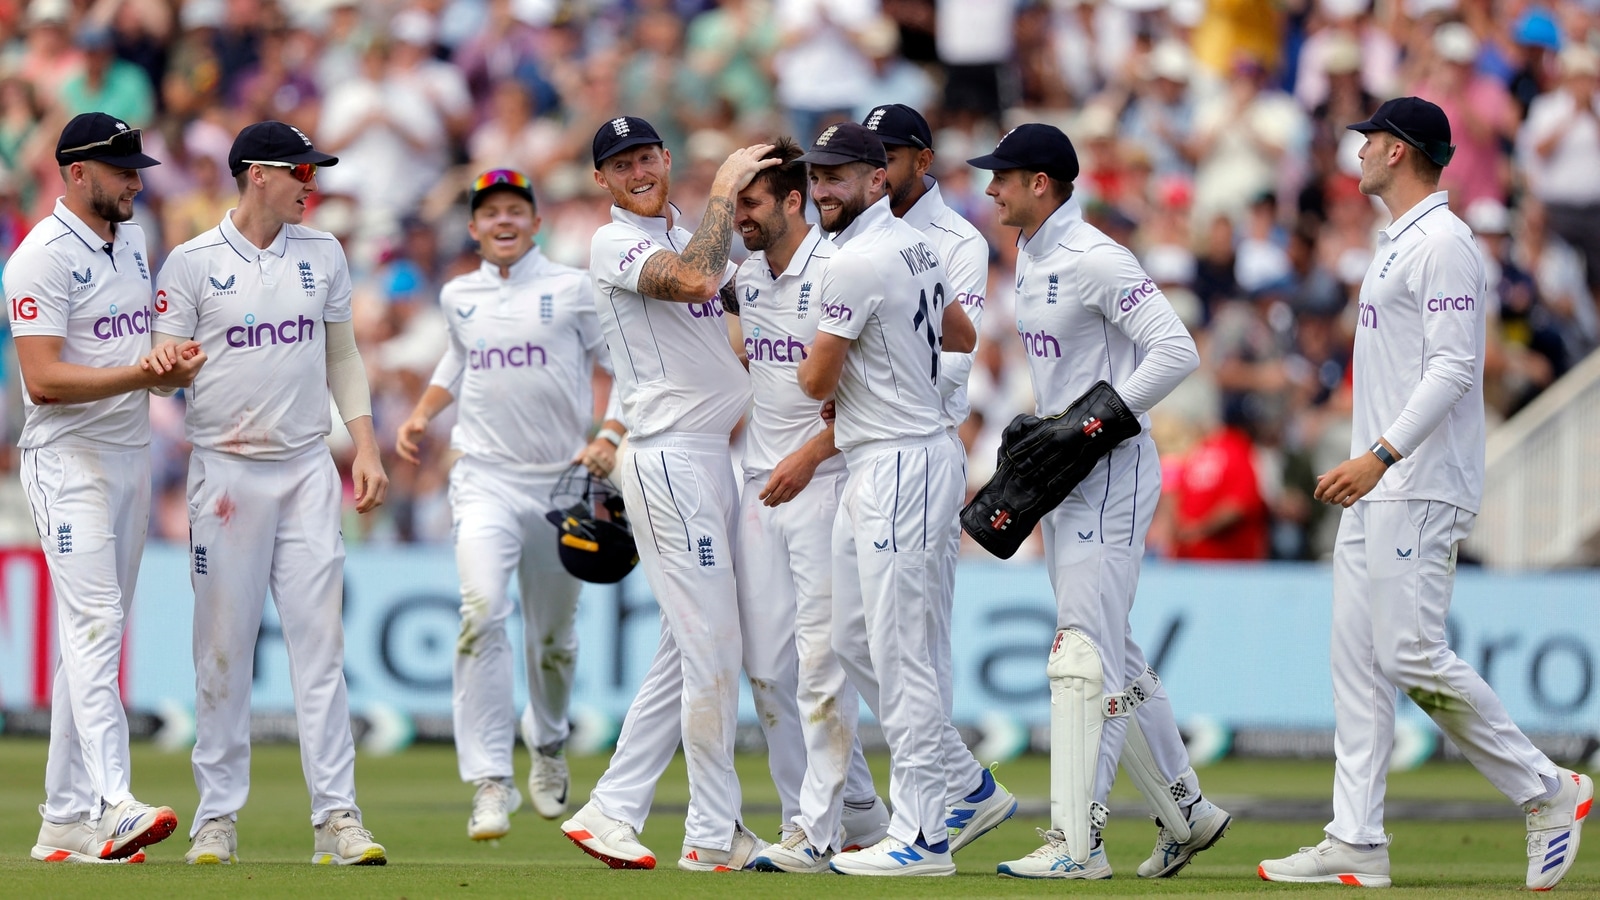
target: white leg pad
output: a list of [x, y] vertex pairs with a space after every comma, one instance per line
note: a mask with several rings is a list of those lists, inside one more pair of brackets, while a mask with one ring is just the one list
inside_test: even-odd
[[1092, 812], [1094, 787], [1104, 713], [1102, 660], [1093, 641], [1081, 631], [1071, 628], [1058, 631], [1046, 666], [1051, 690], [1051, 746], [1050, 769], [1052, 827], [1064, 833], [1069, 854], [1076, 861], [1088, 861], [1093, 842]]
[[1105, 714], [1107, 718], [1127, 716], [1128, 720], [1125, 743], [1120, 762], [1161, 822], [1179, 842], [1187, 842], [1190, 837], [1189, 822], [1179, 806], [1182, 801], [1193, 801], [1188, 784], [1192, 769], [1178, 775], [1177, 780], [1169, 783], [1160, 771], [1134, 711], [1159, 688], [1159, 678], [1151, 668], [1147, 668], [1123, 693], [1107, 695], [1105, 699]]

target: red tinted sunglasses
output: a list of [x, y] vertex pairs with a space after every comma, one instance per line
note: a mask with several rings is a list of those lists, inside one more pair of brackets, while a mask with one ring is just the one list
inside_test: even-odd
[[279, 161], [243, 160], [246, 164], [288, 169], [292, 177], [303, 183], [310, 183], [314, 178], [318, 170], [318, 165], [310, 163], [292, 163]]

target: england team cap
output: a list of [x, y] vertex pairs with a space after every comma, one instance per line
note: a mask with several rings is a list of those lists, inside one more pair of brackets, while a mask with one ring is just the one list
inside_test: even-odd
[[603, 124], [595, 134], [592, 146], [593, 160], [596, 170], [604, 160], [633, 147], [651, 144], [663, 144], [661, 137], [649, 122], [642, 118], [631, 116], [620, 116]]
[[1053, 178], [1070, 183], [1078, 177], [1080, 170], [1079, 160], [1070, 139], [1059, 129], [1050, 125], [1038, 123], [1027, 123], [1019, 126], [1003, 136], [991, 154], [969, 159], [968, 164], [977, 168], [991, 170], [1019, 169], [1034, 172], [1043, 172]]
[[264, 162], [307, 163], [322, 166], [332, 166], [338, 164], [338, 158], [315, 149], [310, 138], [297, 128], [279, 121], [265, 121], [246, 126], [235, 139], [229, 152], [228, 161], [231, 175], [237, 176], [249, 167], [247, 160]]
[[65, 166], [75, 162], [96, 160], [115, 167], [137, 169], [158, 165], [159, 161], [142, 153], [142, 139], [140, 130], [131, 128], [121, 120], [102, 112], [90, 112], [77, 115], [66, 124], [59, 137], [55, 155], [58, 165]]
[[1451, 133], [1448, 119], [1440, 107], [1424, 99], [1409, 96], [1386, 100], [1369, 119], [1347, 126], [1349, 130], [1365, 133], [1380, 131], [1387, 132], [1419, 150], [1437, 165], [1443, 167], [1449, 163], [1456, 149], [1451, 144]]
[[884, 144], [877, 134], [862, 125], [850, 121], [829, 125], [817, 138], [808, 152], [798, 157], [798, 161], [818, 165], [839, 165], [855, 162], [865, 162], [880, 168], [887, 168], [887, 159]]
[[916, 110], [908, 105], [896, 103], [875, 107], [861, 123], [876, 134], [884, 145], [909, 146], [918, 149], [933, 149], [933, 140], [930, 127], [924, 117]]

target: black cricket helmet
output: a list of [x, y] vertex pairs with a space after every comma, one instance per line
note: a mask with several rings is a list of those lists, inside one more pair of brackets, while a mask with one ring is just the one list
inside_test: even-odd
[[636, 565], [639, 558], [620, 492], [610, 481], [595, 476], [579, 464], [563, 474], [551, 492], [553, 508], [545, 516], [558, 530], [558, 556], [569, 574], [589, 583], [610, 584], [621, 581]]

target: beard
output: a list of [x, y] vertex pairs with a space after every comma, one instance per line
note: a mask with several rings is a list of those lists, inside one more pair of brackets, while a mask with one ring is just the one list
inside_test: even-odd
[[780, 217], [775, 221], [768, 222], [752, 221], [756, 232], [747, 236], [741, 236], [747, 250], [753, 253], [768, 250], [786, 236], [788, 230], [785, 222]]
[[613, 196], [617, 205], [635, 215], [648, 218], [664, 216], [669, 201], [670, 177], [664, 173], [656, 184], [656, 190], [651, 199], [642, 200], [630, 193], [625, 186]]
[[870, 204], [864, 192], [842, 200], [840, 207], [835, 211], [831, 222], [819, 209], [819, 214], [823, 219], [822, 224], [825, 230], [836, 234], [846, 229], [863, 213]]
[[904, 208], [912, 192], [912, 181], [908, 180], [889, 186], [889, 194], [891, 206], [895, 208]]
[[121, 206], [121, 201], [119, 197], [104, 191], [98, 184], [92, 184], [89, 198], [91, 208], [96, 215], [109, 223], [115, 224], [127, 221], [132, 218], [131, 202], [128, 209], [125, 213]]

